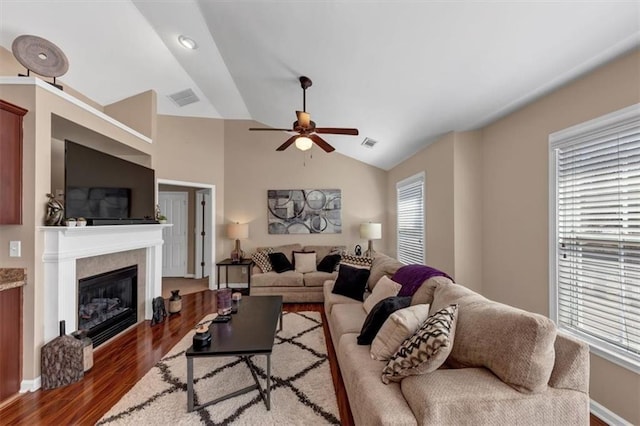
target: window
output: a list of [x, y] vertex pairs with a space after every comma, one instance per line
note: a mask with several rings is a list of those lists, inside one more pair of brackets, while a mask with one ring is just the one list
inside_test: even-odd
[[632, 370], [640, 372], [640, 104], [550, 135], [551, 183], [550, 200], [551, 216], [550, 261], [551, 315], [561, 329], [588, 342], [595, 353]]
[[397, 183], [397, 259], [406, 264], [424, 264], [424, 173], [420, 173]]

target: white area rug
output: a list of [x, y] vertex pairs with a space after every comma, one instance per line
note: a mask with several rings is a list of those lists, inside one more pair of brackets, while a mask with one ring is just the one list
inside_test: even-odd
[[[191, 413], [187, 413], [186, 359], [184, 352], [192, 343], [193, 331], [189, 333], [128, 392], [98, 423], [108, 425], [197, 425], [301, 425], [340, 424], [340, 419], [328, 359], [320, 312], [284, 313], [283, 330], [277, 333], [271, 358], [272, 387], [271, 392], [271, 410], [267, 411], [266, 407], [257, 390], [212, 405]], [[224, 357], [220, 358], [199, 358], [194, 360], [194, 386], [197, 405], [254, 384], [249, 368], [240, 357]], [[262, 386], [265, 387], [266, 356], [254, 356], [250, 360], [257, 369]]]

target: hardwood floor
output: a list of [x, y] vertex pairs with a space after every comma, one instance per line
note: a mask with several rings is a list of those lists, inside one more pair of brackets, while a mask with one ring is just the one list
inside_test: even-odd
[[[94, 366], [81, 381], [62, 388], [46, 391], [40, 390], [21, 395], [0, 407], [0, 425], [93, 425], [166, 353], [205, 315], [215, 310], [215, 292], [209, 290], [198, 293], [183, 295], [183, 308], [181, 313], [169, 317], [164, 323], [151, 327], [148, 321], [135, 326], [125, 333], [100, 347], [94, 353]], [[319, 311], [322, 315], [331, 370], [339, 408], [343, 425], [350, 426], [354, 424], [346, 393], [331, 341], [322, 304], [286, 304], [285, 309], [289, 311]], [[601, 426], [607, 424], [592, 415], [590, 426]]]
[[[97, 348], [94, 354], [94, 365], [81, 381], [58, 389], [25, 393], [10, 401], [0, 408], [0, 425], [68, 425], [72, 424], [89, 425], [94, 424], [166, 353], [205, 315], [215, 310], [215, 292], [209, 290], [198, 293], [183, 295], [183, 308], [181, 313], [169, 317], [164, 323], [151, 327], [148, 321], [132, 327], [129, 331]], [[322, 313], [325, 326], [325, 334], [329, 335], [321, 304], [286, 304], [285, 309], [289, 311], [317, 311]], [[341, 386], [343, 399], [339, 404], [345, 426], [353, 424], [343, 386]], [[343, 383], [336, 368], [335, 354], [332, 349], [332, 345], [328, 342], [330, 361], [334, 383]]]

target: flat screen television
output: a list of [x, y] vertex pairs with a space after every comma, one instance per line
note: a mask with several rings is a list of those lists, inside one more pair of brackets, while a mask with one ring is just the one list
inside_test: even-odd
[[149, 222], [155, 218], [155, 175], [154, 170], [87, 147], [65, 139], [65, 217], [84, 217], [92, 224], [110, 224], [125, 220], [125, 224], [135, 221]]

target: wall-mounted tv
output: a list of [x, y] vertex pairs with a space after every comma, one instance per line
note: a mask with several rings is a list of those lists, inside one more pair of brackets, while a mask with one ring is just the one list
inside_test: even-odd
[[108, 224], [122, 222], [129, 223], [133, 221], [153, 221], [155, 214], [155, 175], [154, 170], [87, 147], [65, 139], [65, 217], [84, 217], [92, 224]]

